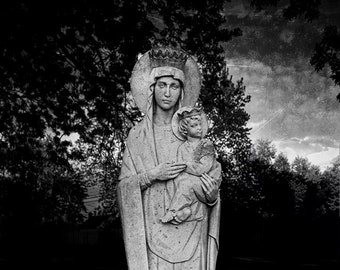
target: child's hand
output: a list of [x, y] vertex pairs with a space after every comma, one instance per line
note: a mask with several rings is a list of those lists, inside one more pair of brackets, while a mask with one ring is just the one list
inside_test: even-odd
[[207, 200], [211, 203], [215, 201], [217, 199], [218, 195], [219, 187], [218, 180], [216, 180], [209, 176], [209, 175], [205, 173], [203, 174], [202, 174], [201, 178], [200, 178], [203, 183], [202, 187], [205, 193]]

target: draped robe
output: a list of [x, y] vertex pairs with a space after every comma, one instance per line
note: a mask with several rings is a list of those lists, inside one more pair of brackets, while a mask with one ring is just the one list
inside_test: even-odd
[[[149, 99], [149, 110], [141, 122], [131, 129], [127, 139], [117, 191], [127, 260], [129, 269], [133, 270], [166, 269], [160, 265], [155, 268], [150, 260], [157, 258], [167, 265], [173, 265], [173, 269], [186, 269], [186, 265], [193, 259], [194, 253], [201, 261], [198, 270], [214, 270], [217, 258], [219, 230], [220, 208], [219, 197], [216, 204], [210, 207], [202, 203], [197, 211], [202, 211], [203, 219], [190, 222], [184, 222], [178, 225], [160, 223], [160, 218], [164, 215], [174, 193], [174, 185], [173, 180], [155, 182], [145, 190], [141, 190], [138, 178], [147, 171], [158, 165], [161, 161], [156, 149], [153, 119], [153, 101], [151, 92]], [[182, 142], [175, 137], [166, 148], [169, 161], [176, 160], [177, 148]]]

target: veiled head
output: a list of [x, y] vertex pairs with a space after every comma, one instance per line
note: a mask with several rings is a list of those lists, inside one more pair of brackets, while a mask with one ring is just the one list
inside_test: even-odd
[[153, 98], [153, 94], [155, 84], [160, 78], [167, 77], [171, 77], [182, 82], [183, 96], [180, 92], [181, 104], [183, 106], [193, 106], [196, 102], [199, 96], [201, 83], [201, 75], [197, 63], [192, 57], [182, 50], [170, 48], [172, 49], [165, 48], [157, 52], [159, 53], [153, 53], [155, 49], [149, 51], [142, 55], [142, 56], [135, 65], [132, 74], [130, 82], [133, 96], [136, 103], [142, 112], [147, 113], [148, 109], [151, 108], [150, 98]]

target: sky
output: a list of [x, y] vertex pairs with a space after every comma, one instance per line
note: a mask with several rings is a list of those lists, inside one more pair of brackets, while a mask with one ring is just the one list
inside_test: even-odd
[[284, 4], [266, 11], [256, 12], [249, 6], [249, 1], [233, 0], [225, 5], [225, 11], [228, 22], [228, 28], [240, 27], [244, 34], [225, 44], [227, 66], [234, 81], [243, 78], [247, 94], [251, 95], [251, 102], [246, 106], [246, 110], [250, 115], [248, 126], [252, 128], [250, 137], [254, 143], [259, 139], [266, 139], [271, 140], [277, 151], [285, 154], [291, 163], [296, 156], [308, 158], [311, 163], [319, 166], [323, 171], [339, 155], [340, 147], [340, 103], [335, 99], [340, 90], [328, 76], [328, 68], [318, 73], [310, 64], [310, 57], [312, 56], [315, 44], [320, 40], [323, 28], [328, 24], [334, 24], [340, 27], [340, 2], [336, 0], [330, 0], [324, 1], [320, 9], [321, 15], [319, 19], [310, 23], [297, 19], [291, 22], [281, 17], [282, 8]]

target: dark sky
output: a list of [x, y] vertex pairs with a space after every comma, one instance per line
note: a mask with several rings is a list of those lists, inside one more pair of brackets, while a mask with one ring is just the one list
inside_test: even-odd
[[255, 12], [249, 5], [249, 1], [232, 1], [225, 6], [229, 28], [241, 27], [243, 35], [225, 44], [227, 64], [234, 79], [244, 78], [247, 91], [253, 98], [246, 108], [251, 117], [248, 126], [252, 127], [251, 137], [254, 141], [260, 138], [271, 139], [279, 151], [285, 153], [291, 161], [297, 156], [307, 157], [314, 164], [320, 165], [323, 170], [339, 153], [340, 133], [340, 103], [336, 101], [336, 96], [340, 90], [328, 76], [328, 70], [317, 73], [309, 63], [315, 44], [320, 40], [324, 25], [334, 24], [340, 27], [340, 2], [332, 0], [322, 1], [320, 18], [310, 23], [300, 19], [289, 21], [282, 18], [282, 11], [283, 5], [259, 12]]

